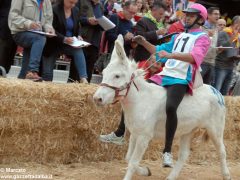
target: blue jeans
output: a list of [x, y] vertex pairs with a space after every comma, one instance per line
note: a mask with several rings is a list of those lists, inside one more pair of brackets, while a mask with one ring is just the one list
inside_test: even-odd
[[216, 67], [215, 68], [215, 76], [214, 87], [222, 93], [222, 95], [227, 95], [231, 81], [232, 80], [233, 70], [231, 69], [223, 69]]
[[211, 85], [213, 84], [215, 72], [214, 73], [215, 69], [214, 71], [214, 66], [210, 64], [204, 63], [205, 64], [201, 64], [201, 68], [202, 68], [201, 74], [203, 79], [204, 84], [208, 84]]
[[35, 72], [39, 72], [39, 68], [43, 50], [46, 42], [46, 38], [45, 36], [30, 32], [29, 32], [23, 31], [25, 32], [20, 32], [14, 35], [13, 36], [14, 41], [15, 39], [16, 44], [24, 48], [23, 59], [21, 71], [19, 75], [19, 78], [25, 78], [26, 72], [29, 71]]
[[85, 57], [83, 52], [82, 48], [74, 48], [68, 45], [62, 45], [56, 53], [54, 53], [48, 57], [43, 57], [42, 62], [42, 76], [43, 80], [48, 81], [52, 81], [53, 77], [53, 71], [56, 61], [57, 55], [58, 57], [59, 52], [66, 54], [64, 55], [72, 56], [74, 61], [75, 66], [77, 70], [79, 78], [87, 78], [87, 74]]

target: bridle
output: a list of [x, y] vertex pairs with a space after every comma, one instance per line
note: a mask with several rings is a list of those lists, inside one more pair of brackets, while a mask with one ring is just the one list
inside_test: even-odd
[[[107, 87], [114, 90], [115, 91], [114, 102], [111, 104], [114, 104], [118, 102], [119, 102], [120, 99], [124, 98], [128, 95], [129, 91], [130, 88], [132, 83], [134, 84], [134, 85], [138, 92], [139, 90], [139, 89], [134, 81], [135, 78], [141, 75], [141, 74], [137, 76], [136, 77], [134, 73], [132, 73], [131, 77], [129, 82], [124, 85], [123, 85], [119, 87], [113, 86], [106, 83], [101, 83], [100, 86]], [[144, 72], [150, 68], [155, 64], [157, 63], [155, 62], [151, 64], [144, 70]], [[156, 53], [155, 53], [151, 55], [146, 61], [144, 65], [149, 61], [152, 56], [158, 54]], [[127, 90], [125, 95], [120, 95], [120, 92], [124, 90]]]
[[[120, 99], [127, 97], [130, 88], [132, 83], [133, 83], [135, 87], [137, 90], [138, 92], [139, 90], [135, 82], [134, 83], [134, 78], [136, 77], [134, 73], [131, 76], [130, 81], [128, 83], [124, 83], [126, 84], [119, 87], [113, 86], [106, 83], [101, 83], [100, 86], [107, 87], [114, 90], [115, 91], [114, 102], [111, 104], [114, 104], [118, 102], [119, 102]], [[124, 90], [126, 90], [126, 94], [124, 95], [120, 95], [120, 92]]]

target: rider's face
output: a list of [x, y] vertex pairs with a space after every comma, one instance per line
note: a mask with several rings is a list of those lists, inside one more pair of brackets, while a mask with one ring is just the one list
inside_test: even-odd
[[193, 24], [194, 23], [198, 16], [196, 13], [186, 13], [185, 16], [185, 25], [189, 26]]

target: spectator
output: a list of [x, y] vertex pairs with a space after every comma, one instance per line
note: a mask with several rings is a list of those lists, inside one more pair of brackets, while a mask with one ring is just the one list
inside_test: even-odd
[[9, 72], [10, 67], [13, 63], [16, 50], [16, 45], [13, 39], [12, 38], [10, 30], [8, 26], [8, 18], [9, 12], [11, 5], [11, 1], [13, 0], [3, 0], [1, 1], [0, 12], [0, 66], [4, 67], [7, 73]]
[[223, 30], [226, 26], [226, 22], [225, 19], [219, 19], [217, 23], [217, 27], [219, 32]]
[[149, 8], [150, 9], [153, 4], [155, 0], [147, 0]]
[[165, 19], [164, 20], [166, 24], [168, 24], [172, 22], [173, 21], [175, 20], [172, 18], [174, 13], [173, 8], [173, 1], [171, 0], [163, 0], [164, 3], [165, 1], [167, 8], [165, 12]]
[[[161, 20], [164, 19], [164, 16], [166, 8], [165, 4], [158, 2], [154, 2], [151, 8], [151, 9], [152, 10], [145, 14], [145, 16], [139, 21], [138, 22], [135, 27], [135, 34], [137, 35], [141, 35], [147, 39], [148, 41], [157, 46], [159, 37], [160, 37], [166, 33], [166, 29], [165, 29], [163, 24]], [[136, 62], [148, 59], [150, 56], [150, 54], [143, 46], [139, 45], [136, 48], [134, 55], [134, 58]]]
[[219, 20], [220, 16], [220, 11], [218, 7], [211, 7], [209, 8], [208, 9], [208, 19], [205, 23], [204, 26], [208, 29], [215, 29], [216, 27], [217, 21]]
[[139, 16], [143, 16], [144, 14], [144, 10], [143, 1], [145, 0], [136, 0], [136, 4], [138, 9], [137, 12], [138, 17]]
[[202, 70], [201, 73], [203, 80], [204, 83], [207, 84], [212, 84], [214, 79], [214, 72], [215, 60], [217, 53], [217, 49], [216, 49], [218, 34], [217, 26], [217, 22], [220, 16], [220, 13], [219, 8], [215, 7], [211, 7], [209, 8], [208, 9], [208, 20], [205, 22], [204, 27], [208, 29], [205, 29], [205, 30], [208, 34], [211, 40], [211, 44], [207, 54], [204, 59], [203, 63], [201, 65]]
[[137, 12], [137, 6], [135, 2], [131, 1], [127, 1], [123, 6], [123, 11], [116, 13], [118, 14], [114, 14], [109, 18], [116, 26], [116, 27], [106, 32], [106, 39], [108, 40], [109, 46], [109, 52], [111, 53], [113, 49], [115, 40], [116, 40], [118, 35], [121, 34], [123, 35], [125, 43], [124, 42], [124, 46], [127, 56], [131, 55], [130, 54], [130, 50], [132, 49], [131, 44], [133, 36], [134, 38], [133, 29], [133, 24], [131, 20]]
[[[79, 11], [80, 21], [82, 26], [81, 33], [84, 40], [92, 44], [84, 49], [84, 54], [87, 61], [87, 67], [88, 81], [90, 82], [92, 75], [94, 67], [94, 65], [96, 61], [98, 56], [101, 38], [101, 35], [103, 30], [99, 24], [98, 23], [97, 18], [101, 17], [103, 14], [103, 10], [102, 5], [99, 0], [79, 0], [77, 6], [81, 10]], [[72, 76], [77, 73], [72, 72]]]
[[[235, 65], [236, 56], [239, 54], [239, 49], [240, 43], [239, 39], [240, 23], [240, 16], [235, 16], [232, 21], [232, 25], [228, 28], [225, 28], [223, 31], [219, 32], [218, 41], [218, 46], [223, 46], [223, 51], [218, 54], [216, 58], [215, 71], [215, 76], [214, 87], [218, 90], [224, 95], [227, 95], [229, 88], [230, 83], [232, 78], [233, 72]], [[233, 47], [237, 49], [224, 49], [224, 47]]]
[[[82, 40], [80, 34], [79, 17], [78, 15], [79, 11], [77, 7], [75, 7], [77, 0], [59, 0], [61, 1], [53, 6], [53, 26], [55, 29], [57, 37], [50, 39], [49, 45], [45, 47], [52, 46], [45, 50], [47, 51], [51, 50], [54, 52], [50, 54], [51, 58], [43, 58], [43, 71], [42, 75], [43, 79], [47, 81], [51, 81], [53, 77], [53, 71], [56, 60], [57, 57], [62, 53], [69, 56], [73, 57], [75, 67], [77, 70], [78, 79], [80, 79], [80, 83], [88, 83], [87, 78], [86, 66], [85, 57], [82, 48], [75, 48], [71, 46], [75, 38]], [[54, 49], [58, 48], [57, 51]]]
[[114, 3], [118, 2], [116, 1], [118, 0], [101, 0], [101, 2], [104, 8], [104, 15], [108, 17], [108, 16], [112, 15], [113, 11]]
[[232, 24], [232, 19], [229, 17], [227, 12], [223, 13], [223, 15], [221, 17], [222, 20], [223, 18], [226, 22], [226, 25], [229, 26]]
[[41, 77], [38, 75], [39, 71], [40, 62], [42, 54], [42, 52], [46, 42], [46, 37], [37, 33], [30, 32], [27, 30], [37, 30], [44, 31], [50, 33], [55, 33], [52, 24], [52, 8], [50, 0], [12, 0], [11, 8], [10, 10], [8, 22], [11, 32], [15, 41], [17, 45], [24, 47], [23, 60], [21, 71], [18, 78], [23, 78], [30, 79], [36, 81], [41, 81]]
[[185, 20], [181, 19], [175, 22], [169, 26], [168, 31], [169, 34], [173, 33], [177, 33], [184, 32], [184, 21]]

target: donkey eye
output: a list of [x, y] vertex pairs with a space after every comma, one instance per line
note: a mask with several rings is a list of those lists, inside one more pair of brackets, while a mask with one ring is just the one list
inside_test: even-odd
[[121, 77], [119, 75], [115, 75], [115, 79], [116, 77], [117, 79]]

